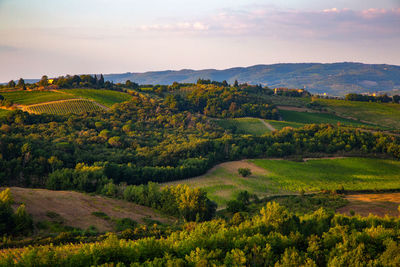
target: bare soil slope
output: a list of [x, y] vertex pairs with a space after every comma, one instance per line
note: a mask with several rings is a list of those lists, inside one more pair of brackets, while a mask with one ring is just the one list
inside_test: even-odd
[[144, 218], [147, 218], [165, 223], [173, 221], [157, 213], [150, 208], [138, 205], [125, 201], [98, 196], [93, 196], [81, 193], [70, 191], [54, 191], [43, 189], [32, 189], [12, 187], [11, 190], [16, 205], [18, 204], [25, 203], [28, 213], [32, 214], [34, 221], [49, 221], [48, 213], [51, 212], [59, 214], [62, 218], [65, 225], [86, 229], [90, 226], [94, 226], [101, 231], [108, 231], [113, 229], [113, 221], [103, 219], [91, 214], [94, 212], [103, 212], [111, 218], [129, 218], [137, 222], [142, 223]]
[[400, 204], [400, 193], [382, 193], [378, 194], [358, 194], [345, 196], [348, 201], [349, 199], [349, 204], [344, 207], [337, 210], [338, 212], [349, 215], [351, 210], [357, 214], [363, 216], [368, 216], [370, 213], [378, 216], [383, 217], [386, 215], [395, 216], [400, 216], [398, 208]]

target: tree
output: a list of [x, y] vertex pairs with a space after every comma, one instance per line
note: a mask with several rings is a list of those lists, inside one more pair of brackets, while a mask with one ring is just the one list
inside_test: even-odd
[[23, 78], [20, 78], [18, 82], [17, 86], [23, 88], [25, 86], [25, 82]]
[[239, 87], [238, 81], [236, 79], [234, 82], [234, 87]]
[[14, 81], [15, 80], [10, 80], [8, 84], [9, 89], [10, 88], [14, 88], [16, 85]]
[[246, 177], [252, 174], [250, 169], [248, 168], [240, 168], [239, 167], [238, 172], [242, 177]]
[[99, 88], [103, 88], [104, 86], [104, 81], [105, 83], [104, 78], [102, 73], [100, 76], [100, 78], [98, 82]]
[[39, 86], [44, 86], [42, 87], [48, 86], [48, 76], [44, 75], [39, 82]]

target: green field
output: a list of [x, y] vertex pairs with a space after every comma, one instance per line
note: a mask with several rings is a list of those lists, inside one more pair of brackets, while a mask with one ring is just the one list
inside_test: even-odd
[[1, 92], [0, 94], [4, 96], [6, 100], [10, 100], [13, 102], [17, 104], [26, 105], [36, 104], [44, 102], [55, 101], [69, 99], [76, 98], [75, 96], [61, 93], [52, 91], [13, 91], [11, 92]]
[[91, 101], [83, 99], [77, 99], [73, 100], [69, 100], [51, 103], [34, 105], [27, 107], [27, 111], [35, 113], [60, 114], [59, 115], [69, 114], [72, 113], [76, 114], [91, 111], [102, 110], [103, 108], [97, 105]]
[[330, 110], [335, 112], [340, 115], [355, 118], [361, 120], [367, 121], [372, 123], [390, 128], [400, 129], [400, 104], [378, 103], [361, 102], [353, 101], [338, 100], [322, 99], [318, 99], [318, 102], [325, 106]]
[[[302, 190], [309, 191], [317, 191], [325, 189], [339, 189], [342, 185], [346, 190], [383, 189], [389, 189], [400, 188], [400, 162], [389, 160], [361, 158], [340, 158], [336, 159], [317, 159], [304, 162], [297, 162], [285, 160], [275, 160], [261, 159], [242, 161], [229, 162], [218, 165], [206, 174], [195, 178], [167, 183], [169, 185], [182, 183], [194, 187], [203, 188], [207, 193], [210, 199], [216, 202], [219, 207], [224, 207], [228, 201], [234, 199], [240, 191], [245, 190], [256, 194], [261, 197], [270, 195], [283, 194], [295, 194]], [[247, 167], [252, 170], [252, 174], [249, 178], [244, 178], [238, 175], [237, 169], [241, 167]]]
[[236, 118], [234, 119], [226, 119], [216, 120], [216, 123], [225, 129], [236, 129], [236, 133], [243, 134], [262, 135], [268, 132], [270, 132], [268, 128], [259, 120], [261, 119], [253, 118]]
[[299, 128], [303, 127], [306, 124], [304, 123], [292, 122], [284, 121], [266, 120], [271, 126], [278, 130], [280, 130], [286, 127]]
[[119, 103], [130, 100], [132, 97], [128, 94], [116, 91], [99, 89], [64, 89], [63, 92], [70, 94], [74, 96], [74, 98], [84, 98], [93, 100], [100, 104], [110, 107], [115, 103]]
[[325, 123], [336, 124], [339, 122], [344, 125], [357, 126], [372, 126], [367, 124], [353, 120], [343, 118], [336, 116], [332, 114], [324, 113], [302, 112], [287, 110], [279, 110], [280, 113], [284, 121], [299, 123], [308, 124], [314, 124], [312, 123], [318, 124]]
[[362, 158], [339, 158], [337, 159], [324, 159], [310, 160], [306, 162], [298, 162], [283, 160], [270, 160], [262, 159], [250, 160], [256, 165], [269, 171], [270, 173], [267, 177], [282, 190], [291, 191], [298, 191], [302, 190], [309, 191], [316, 191], [324, 189], [338, 189], [342, 185], [346, 190], [389, 189], [400, 189], [400, 161]]

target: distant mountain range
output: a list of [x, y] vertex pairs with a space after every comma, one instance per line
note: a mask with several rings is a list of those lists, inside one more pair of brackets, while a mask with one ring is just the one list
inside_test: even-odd
[[277, 87], [304, 88], [313, 93], [327, 93], [331, 95], [343, 95], [347, 93], [354, 92], [360, 93], [365, 92], [385, 91], [391, 94], [400, 93], [400, 66], [381, 64], [368, 64], [344, 62], [342, 63], [323, 64], [321, 63], [290, 63], [266, 65], [257, 65], [249, 67], [240, 67], [221, 70], [210, 69], [200, 70], [193, 70], [187, 69], [176, 71], [171, 70], [140, 73], [109, 74], [104, 75], [105, 79], [116, 83], [130, 80], [140, 84], [171, 84], [175, 81], [183, 83], [191, 83], [196, 82], [198, 78], [220, 81], [227, 80], [229, 84], [237, 80], [241, 83], [260, 84], [273, 88]]

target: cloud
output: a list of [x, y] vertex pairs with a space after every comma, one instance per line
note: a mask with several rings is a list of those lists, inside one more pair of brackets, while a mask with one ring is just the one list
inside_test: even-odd
[[148, 25], [143, 25], [135, 29], [148, 32], [155, 31], [167, 33], [181, 33], [208, 34], [223, 36], [252, 36], [279, 39], [285, 39], [308, 38], [341, 40], [358, 39], [371, 39], [382, 38], [387, 39], [398, 38], [400, 35], [400, 8], [388, 9], [369, 9], [358, 11], [334, 8], [315, 11], [306, 11], [289, 9], [285, 10], [278, 9], [270, 6], [255, 6], [241, 10], [226, 9], [215, 14], [195, 20], [187, 20], [183, 22], [163, 23]]

